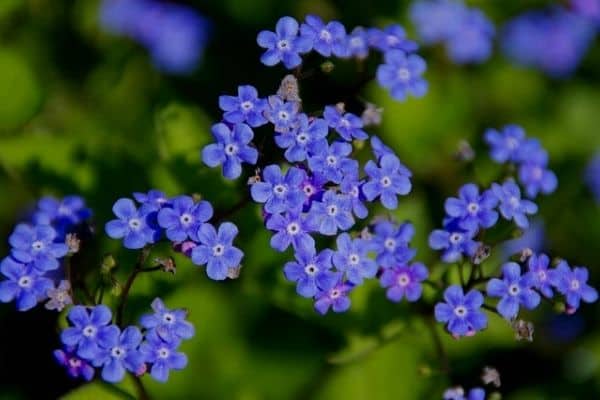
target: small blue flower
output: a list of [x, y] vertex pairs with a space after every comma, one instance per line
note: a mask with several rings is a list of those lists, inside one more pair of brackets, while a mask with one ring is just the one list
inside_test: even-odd
[[57, 236], [55, 229], [48, 225], [42, 225], [32, 226], [25, 224], [18, 224], [9, 238], [9, 243], [12, 247], [11, 254], [15, 259], [23, 263], [31, 263], [31, 266], [41, 273], [59, 268], [59, 259], [65, 256], [69, 250], [65, 243], [55, 243]]
[[156, 212], [169, 204], [169, 200], [167, 196], [161, 191], [152, 189], [146, 193], [135, 192], [133, 195], [134, 199], [139, 203], [144, 211], [152, 212]]
[[291, 162], [297, 162], [304, 161], [313, 154], [313, 148], [327, 146], [326, 138], [328, 134], [328, 127], [326, 121], [320, 118], [309, 118], [304, 112], [297, 115], [297, 127], [293, 129], [275, 136], [275, 142], [281, 148], [286, 149], [284, 155], [287, 160]]
[[284, 101], [279, 95], [274, 95], [268, 97], [268, 104], [269, 106], [265, 112], [265, 114], [268, 119], [274, 126], [275, 132], [282, 133], [287, 133], [294, 130], [298, 124], [299, 108], [299, 103], [294, 101]]
[[229, 269], [239, 268], [244, 253], [233, 245], [233, 241], [238, 232], [237, 228], [233, 223], [225, 222], [219, 226], [217, 233], [213, 225], [206, 223], [201, 225], [198, 231], [197, 236], [199, 240], [199, 245], [192, 250], [191, 258], [193, 263], [197, 265], [207, 265], [206, 271], [209, 278], [216, 280], [223, 280], [227, 278]]
[[305, 179], [301, 185], [301, 189], [305, 196], [305, 199], [303, 207], [303, 211], [308, 212], [313, 201], [319, 201], [325, 191], [324, 187], [328, 180], [320, 174], [316, 173], [313, 174], [307, 173]]
[[473, 256], [479, 246], [478, 242], [473, 240], [475, 231], [465, 229], [459, 226], [459, 220], [455, 219], [450, 219], [444, 222], [444, 230], [434, 230], [429, 237], [429, 246], [435, 250], [443, 250], [441, 259], [447, 263], [452, 263], [460, 260], [463, 254], [469, 257]]
[[303, 297], [314, 297], [319, 290], [327, 290], [334, 286], [338, 281], [340, 273], [335, 273], [331, 270], [332, 266], [331, 260], [332, 252], [330, 249], [326, 249], [317, 254], [313, 247], [308, 251], [299, 251], [295, 253], [296, 261], [287, 262], [284, 267], [284, 273], [287, 280], [297, 282], [296, 292]]
[[414, 249], [409, 248], [409, 244], [414, 234], [414, 226], [410, 223], [406, 222], [399, 226], [389, 221], [382, 220], [376, 223], [372, 240], [374, 245], [378, 265], [384, 268], [389, 268], [406, 263], [413, 258], [416, 252]]
[[243, 85], [238, 87], [238, 96], [223, 95], [219, 97], [219, 106], [224, 112], [223, 119], [230, 123], [245, 123], [252, 127], [258, 127], [267, 123], [267, 120], [263, 114], [267, 109], [267, 100], [258, 98], [258, 93], [255, 87], [248, 85]]
[[368, 213], [368, 209], [364, 204], [365, 198], [361, 190], [361, 187], [364, 182], [358, 180], [358, 174], [352, 174], [348, 173], [350, 174], [345, 175], [340, 185], [340, 192], [344, 195], [348, 196], [352, 204], [352, 210], [354, 214], [357, 218], [363, 219], [367, 217]]
[[377, 263], [367, 256], [373, 245], [368, 241], [360, 238], [352, 239], [348, 233], [342, 233], [337, 238], [336, 242], [337, 246], [337, 250], [333, 255], [332, 260], [337, 269], [345, 274], [346, 279], [351, 283], [357, 285], [362, 284], [364, 278], [374, 278], [377, 272]]
[[156, 380], [160, 382], [167, 382], [169, 375], [170, 369], [181, 370], [185, 368], [188, 362], [187, 356], [183, 353], [176, 351], [181, 341], [175, 340], [167, 342], [161, 339], [153, 329], [145, 334], [145, 340], [140, 346], [139, 352], [144, 356], [145, 362], [152, 364], [150, 371], [150, 375]]
[[465, 391], [461, 386], [456, 388], [452, 388], [445, 391], [443, 395], [443, 400], [485, 400], [485, 390], [481, 388], [472, 388], [465, 397]]
[[426, 44], [432, 44], [444, 41], [453, 36], [460, 28], [461, 22], [466, 9], [465, 5], [454, 0], [414, 1], [410, 10], [410, 17], [422, 42]]
[[389, 90], [393, 98], [400, 101], [404, 101], [409, 94], [415, 97], [421, 97], [426, 94], [428, 87], [427, 82], [421, 77], [426, 69], [426, 63], [420, 56], [413, 54], [407, 55], [401, 50], [389, 50], [384, 55], [384, 59], [385, 63], [379, 66], [376, 73], [378, 83], [383, 87]]
[[391, 154], [385, 154], [379, 161], [380, 167], [373, 161], [368, 161], [365, 167], [365, 171], [370, 179], [362, 186], [362, 190], [367, 200], [372, 201], [376, 198], [380, 197], [381, 202], [386, 209], [396, 209], [398, 205], [398, 195], [407, 195], [411, 190], [412, 186], [410, 181], [411, 173], [400, 161], [397, 157]]
[[58, 238], [62, 238], [76, 226], [87, 220], [91, 217], [92, 213], [90, 209], [86, 207], [84, 199], [79, 196], [71, 195], [73, 196], [67, 196], [60, 200], [50, 197], [44, 197], [37, 202], [37, 210], [31, 220], [37, 225], [51, 225], [57, 232]]
[[550, 261], [547, 255], [543, 254], [536, 255], [534, 254], [528, 259], [528, 270], [533, 279], [533, 287], [539, 291], [543, 295], [547, 298], [553, 298], [553, 293], [550, 276], [551, 276], [550, 272], [548, 269]]
[[364, 59], [368, 57], [369, 53], [369, 45], [368, 32], [362, 27], [355, 27], [351, 33], [347, 37], [347, 45], [349, 56], [355, 57], [359, 59]]
[[518, 186], [513, 181], [508, 181], [501, 185], [494, 183], [492, 186], [492, 191], [495, 194], [499, 201], [499, 209], [502, 216], [508, 220], [514, 220], [515, 224], [520, 228], [525, 229], [530, 225], [526, 215], [535, 214], [538, 209], [537, 205], [531, 201], [523, 199], [521, 199], [521, 194]]
[[223, 123], [218, 123], [212, 126], [211, 131], [217, 143], [210, 144], [204, 147], [202, 154], [203, 162], [210, 167], [215, 167], [222, 164], [222, 168], [223, 176], [228, 179], [237, 179], [242, 173], [241, 163], [244, 162], [252, 165], [256, 164], [258, 157], [258, 151], [249, 145], [254, 137], [252, 129], [247, 125], [242, 123], [234, 125], [233, 130]]
[[324, 57], [328, 57], [332, 54], [338, 57], [347, 57], [349, 53], [346, 43], [346, 29], [340, 22], [334, 21], [325, 24], [321, 18], [315, 15], [306, 15], [306, 22], [300, 26], [301, 36], [311, 41], [313, 49]]
[[451, 36], [447, 38], [446, 46], [449, 58], [454, 62], [458, 64], [477, 63], [481, 63], [487, 60], [491, 56], [493, 48], [493, 39], [495, 31], [494, 26], [481, 10], [475, 9], [466, 9], [462, 14], [458, 28]]
[[518, 162], [521, 151], [521, 147], [525, 140], [525, 132], [522, 127], [515, 125], [506, 125], [500, 132], [494, 129], [488, 129], [484, 134], [485, 141], [490, 147], [490, 155], [493, 160], [499, 163], [512, 162]]
[[171, 207], [162, 208], [158, 213], [157, 220], [160, 227], [164, 228], [167, 238], [174, 242], [182, 242], [187, 239], [196, 240], [196, 234], [199, 227], [213, 216], [213, 208], [209, 202], [203, 200], [195, 204], [191, 196], [180, 195], [171, 200]]
[[313, 202], [310, 211], [310, 218], [314, 220], [318, 221], [318, 229], [319, 233], [330, 236], [336, 234], [338, 229], [344, 231], [349, 229], [354, 225], [355, 221], [352, 215], [352, 206], [350, 198], [344, 195], [337, 194], [332, 190], [327, 190], [322, 197], [321, 201]]
[[368, 29], [368, 38], [370, 46], [382, 52], [387, 52], [390, 50], [397, 49], [407, 53], [415, 52], [418, 48], [418, 45], [413, 41], [406, 39], [406, 33], [403, 27], [397, 24], [392, 24], [385, 27], [383, 30], [375, 28]]
[[598, 300], [598, 292], [592, 287], [587, 284], [588, 278], [588, 270], [584, 267], [574, 267], [572, 270], [564, 260], [554, 270], [550, 272], [550, 282], [556, 287], [557, 291], [565, 296], [567, 305], [567, 313], [572, 314], [579, 308], [581, 300], [587, 303], [592, 303]]
[[498, 202], [497, 198], [491, 190], [484, 191], [480, 196], [478, 185], [470, 183], [462, 186], [459, 191], [459, 198], [448, 198], [445, 203], [445, 208], [446, 212], [449, 216], [460, 220], [459, 225], [468, 230], [476, 230], [480, 227], [485, 228], [490, 228], [498, 221], [498, 213], [494, 210]]
[[273, 66], [282, 61], [286, 69], [292, 69], [301, 64], [302, 60], [299, 54], [308, 53], [312, 47], [312, 42], [311, 38], [304, 36], [298, 36], [299, 26], [298, 22], [292, 17], [286, 16], [279, 19], [277, 23], [275, 32], [266, 31], [261, 31], [257, 37], [257, 42], [260, 47], [267, 49], [260, 59], [262, 63], [268, 66]]
[[93, 362], [94, 366], [98, 367], [102, 366], [101, 376], [104, 381], [115, 383], [122, 381], [127, 371], [138, 374], [144, 371], [144, 356], [137, 350], [142, 340], [142, 335], [139, 329], [134, 326], [129, 326], [122, 331], [115, 325], [110, 325], [98, 337], [99, 352], [94, 358]]
[[114, 239], [119, 239], [124, 238], [123, 245], [129, 249], [142, 249], [146, 244], [155, 242], [157, 233], [149, 226], [146, 213], [142, 209], [138, 210], [131, 199], [121, 198], [115, 202], [112, 209], [114, 214], [119, 218], [109, 221], [105, 226], [105, 230], [108, 236]]
[[456, 338], [464, 336], [471, 336], [487, 327], [487, 315], [481, 310], [484, 300], [483, 295], [475, 289], [471, 290], [465, 295], [462, 288], [457, 285], [452, 285], [445, 290], [444, 295], [445, 302], [436, 304], [434, 310], [435, 319], [439, 322], [446, 323], [447, 330]]
[[69, 376], [73, 378], [82, 378], [86, 381], [90, 381], [93, 379], [95, 370], [87, 361], [77, 356], [74, 349], [56, 349], [53, 353], [56, 360], [61, 366], [65, 367]]
[[518, 175], [520, 183], [525, 187], [525, 192], [529, 198], [535, 198], [540, 192], [547, 195], [553, 193], [556, 189], [558, 185], [558, 181], [554, 172], [546, 168], [546, 163], [530, 162], [524, 162], [519, 168]]
[[24, 264], [10, 257], [5, 257], [0, 264], [0, 271], [7, 279], [0, 282], [0, 301], [6, 303], [15, 300], [18, 311], [26, 311], [36, 306], [38, 302], [47, 298], [47, 292], [53, 288], [53, 283], [50, 279], [40, 276], [38, 271], [33, 268], [30, 264]]
[[422, 286], [421, 282], [429, 276], [428, 271], [424, 264], [420, 263], [414, 263], [410, 265], [401, 265], [391, 268], [385, 269], [380, 278], [380, 283], [382, 287], [387, 288], [386, 296], [390, 301], [399, 302], [405, 297], [408, 302], [415, 302], [422, 296]]
[[348, 297], [349, 292], [352, 290], [352, 286], [341, 282], [338, 282], [332, 287], [328, 289], [320, 291], [316, 296], [314, 306], [316, 311], [323, 315], [327, 313], [330, 308], [337, 313], [346, 312], [350, 307], [351, 303]]
[[384, 155], [389, 154], [395, 155], [394, 151], [389, 147], [382, 142], [380, 138], [376, 136], [372, 136], [370, 142], [373, 153], [378, 161], [384, 156]]
[[354, 169], [357, 161], [347, 158], [352, 151], [352, 147], [349, 143], [341, 142], [333, 142], [330, 146], [324, 145], [314, 149], [315, 153], [308, 160], [309, 169], [314, 173], [319, 173], [332, 182], [340, 184], [346, 172]]
[[351, 141], [353, 138], [359, 140], [364, 140], [368, 138], [367, 134], [363, 129], [363, 123], [361, 118], [351, 113], [343, 113], [337, 106], [326, 106], [323, 115], [329, 126], [334, 129], [345, 141]]
[[314, 240], [309, 233], [317, 230], [318, 226], [317, 222], [310, 218], [307, 218], [306, 215], [296, 211], [289, 211], [284, 214], [274, 214], [270, 216], [266, 222], [266, 228], [276, 232], [271, 239], [270, 244], [272, 248], [282, 252], [286, 250], [291, 244], [296, 252], [310, 252], [315, 246]]
[[149, 314], [143, 315], [140, 319], [140, 324], [145, 328], [149, 330], [154, 330], [160, 338], [166, 341], [171, 341], [175, 339], [189, 339], [194, 336], [195, 332], [194, 327], [191, 323], [186, 320], [188, 314], [186, 310], [182, 309], [171, 310], [166, 308], [164, 304], [160, 298], [155, 298], [151, 304], [154, 314]]
[[498, 312], [505, 318], [511, 320], [517, 317], [520, 305], [522, 305], [527, 309], [531, 310], [537, 307], [540, 302], [540, 295], [532, 289], [535, 282], [533, 275], [528, 272], [521, 276], [521, 270], [519, 265], [513, 262], [508, 262], [502, 266], [503, 280], [494, 278], [489, 281], [486, 289], [488, 296], [501, 298], [497, 306]]
[[306, 198], [300, 188], [305, 176], [304, 171], [292, 166], [284, 175], [279, 165], [273, 164], [266, 167], [263, 171], [263, 180], [259, 182], [254, 183], [251, 188], [251, 195], [254, 201], [265, 204], [264, 208], [267, 213], [281, 213], [293, 209], [299, 209]]
[[104, 305], [99, 305], [89, 308], [78, 305], [70, 308], [67, 318], [72, 326], [64, 329], [61, 334], [61, 340], [64, 345], [73, 347], [77, 346], [77, 355], [87, 360], [94, 360], [99, 353], [98, 340], [110, 329], [106, 326], [111, 322], [112, 316], [110, 309]]

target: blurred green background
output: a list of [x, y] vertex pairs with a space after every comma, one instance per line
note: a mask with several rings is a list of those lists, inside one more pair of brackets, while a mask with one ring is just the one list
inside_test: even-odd
[[[286, 72], [282, 67], [268, 68], [260, 64], [256, 35], [261, 29], [272, 29], [280, 15], [302, 16], [309, 12], [340, 20], [348, 27], [402, 22], [411, 31], [406, 15], [410, 3], [405, 1], [259, 0], [186, 1], [212, 22], [211, 38], [202, 63], [191, 76], [175, 77], [155, 71], [145, 50], [130, 40], [105, 33], [98, 24], [98, 0], [0, 0], [0, 237], [6, 239], [24, 211], [41, 195], [81, 194], [95, 213], [98, 238], [85, 250], [82, 270], [94, 275], [105, 252], [113, 252], [119, 261], [118, 278], [125, 277], [136, 256], [102, 234], [115, 199], [155, 187], [169, 194], [200, 193], [221, 210], [236, 204], [246, 191], [244, 182], [224, 182], [218, 169], [208, 169], [200, 163], [199, 148], [210, 141], [209, 126], [220, 118], [217, 96], [235, 93], [238, 84], [254, 84], [262, 95], [274, 92]], [[311, 302], [296, 296], [294, 287], [283, 279], [282, 264], [292, 256], [275, 253], [268, 245], [269, 235], [260, 225], [258, 206], [248, 206], [230, 217], [240, 228], [239, 245], [246, 253], [240, 279], [214, 283], [184, 258], [178, 258], [177, 275], [145, 274], [136, 281], [128, 309], [129, 321], [148, 310], [151, 299], [160, 295], [170, 307], [187, 307], [198, 334], [182, 345], [190, 360], [185, 371], [173, 372], [167, 385], [143, 378], [150, 394], [157, 399], [437, 399], [448, 385], [477, 386], [482, 367], [494, 365], [502, 375], [501, 391], [505, 399], [600, 399], [600, 305], [587, 305], [575, 316], [557, 318], [546, 303], [533, 314], [523, 314], [537, 326], [533, 343], [515, 341], [509, 324], [492, 314], [488, 331], [457, 342], [436, 325], [451, 362], [450, 375], [439, 373], [440, 364], [429, 329], [426, 305], [390, 304], [376, 281], [353, 292], [350, 313], [321, 317], [313, 312]], [[575, 75], [568, 80], [550, 80], [538, 72], [514, 67], [499, 54], [480, 67], [458, 67], [449, 63], [441, 49], [425, 49], [430, 89], [425, 98], [397, 104], [375, 84], [368, 84], [360, 96], [384, 108], [383, 125], [374, 131], [392, 146], [414, 174], [414, 193], [401, 200], [396, 216], [415, 223], [417, 258], [439, 273], [444, 270], [426, 244], [427, 233], [441, 222], [444, 200], [468, 179], [488, 183], [498, 169], [485, 156], [480, 137], [485, 128], [520, 123], [550, 151], [551, 166], [560, 179], [557, 193], [539, 200], [550, 254], [589, 267], [596, 288], [600, 282], [600, 210], [581, 181], [586, 162], [600, 146], [600, 52], [597, 39]], [[130, 381], [116, 388], [96, 382], [82, 386], [68, 379], [52, 358], [52, 350], [58, 346], [57, 315], [38, 307], [34, 312], [16, 313], [13, 304], [0, 305], [0, 399], [53, 398], [84, 399], [123, 398], [123, 392], [135, 393]], [[301, 83], [312, 104], [336, 103], [357, 81], [343, 67]], [[484, 10], [496, 25], [527, 9], [552, 3], [532, 0], [468, 1]], [[478, 152], [477, 167], [471, 168], [453, 158], [461, 140], [468, 140]], [[7, 254], [7, 242], [0, 241], [0, 254]], [[433, 303], [433, 293], [426, 293], [424, 304]]]

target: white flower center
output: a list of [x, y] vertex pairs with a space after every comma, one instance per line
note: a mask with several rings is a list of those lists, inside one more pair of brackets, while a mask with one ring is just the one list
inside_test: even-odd
[[580, 286], [580, 282], [578, 280], [574, 279], [573, 281], [572, 279], [570, 286], [571, 290], [575, 291], [579, 290]]
[[380, 179], [381, 186], [382, 185], [384, 187], [389, 187], [391, 184], [391, 179], [387, 176], [385, 176]]
[[329, 31], [322, 29], [319, 35], [320, 39], [324, 40], [324, 41], [328, 42], [330, 41], [332, 37]]
[[281, 195], [285, 194], [286, 190], [286, 188], [285, 186], [281, 184], [276, 184], [273, 189], [276, 195]]
[[327, 155], [326, 161], [328, 165], [332, 166], [336, 165], [337, 161], [337, 158], [335, 156], [331, 155], [329, 155], [328, 157]]
[[511, 284], [508, 289], [510, 295], [515, 296], [519, 294], [520, 290], [519, 286], [516, 284]]
[[282, 51], [286, 51], [289, 50], [290, 45], [288, 40], [282, 39], [277, 44], [278, 49]]
[[395, 250], [396, 246], [396, 242], [395, 239], [391, 238], [387, 238], [384, 243], [384, 245], [387, 249], [391, 251]]
[[136, 230], [140, 229], [142, 225], [141, 220], [137, 218], [133, 218], [129, 220], [128, 224], [131, 229]]
[[334, 216], [337, 215], [338, 211], [338, 209], [336, 205], [331, 205], [327, 207], [327, 212], [330, 216]]
[[245, 101], [241, 103], [241, 107], [244, 111], [248, 111], [252, 109], [253, 107], [253, 103], [249, 101]]
[[462, 235], [459, 233], [455, 232], [451, 234], [449, 239], [452, 244], [458, 244], [462, 239]]
[[193, 216], [187, 213], [184, 213], [180, 218], [180, 222], [184, 225], [188, 225], [192, 223], [194, 219]]
[[342, 293], [341, 292], [339, 289], [332, 289], [330, 293], [330, 297], [333, 299], [335, 299], [341, 296]]
[[348, 258], [351, 265], [358, 265], [360, 261], [360, 257], [358, 254], [354, 253], [351, 253]]
[[215, 256], [222, 256], [224, 252], [224, 246], [220, 244], [216, 244], [212, 249], [214, 257]]
[[237, 152], [237, 146], [234, 144], [228, 144], [225, 148], [225, 153], [230, 156], [235, 155]]
[[533, 179], [537, 181], [542, 179], [543, 172], [541, 168], [537, 166], [535, 167], [534, 167], [532, 171], [532, 175]]
[[351, 196], [357, 198], [359, 195], [359, 190], [357, 186], [353, 186], [349, 193]]
[[306, 144], [307, 143], [309, 139], [309, 135], [304, 132], [301, 132], [301, 133], [297, 135], [297, 139], [298, 143], [302, 144]]
[[291, 222], [293, 223], [288, 224], [287, 229], [288, 234], [292, 235], [296, 235], [300, 230], [299, 224], [295, 222]]
[[408, 69], [403, 67], [398, 69], [397, 74], [399, 80], [405, 82], [409, 80], [410, 80], [411, 75], [409, 70]]
[[410, 277], [405, 273], [400, 273], [398, 277], [398, 285], [403, 287], [408, 285], [410, 282]]
[[511, 137], [510, 137], [506, 139], [506, 144], [509, 149], [513, 150], [517, 148], [518, 146], [518, 141], [515, 139]]
[[509, 203], [513, 208], [517, 208], [519, 206], [520, 202], [518, 198], [514, 196], [511, 196], [509, 199]]
[[168, 349], [164, 347], [158, 350], [158, 357], [162, 359], [165, 359], [169, 357], [170, 353]]
[[163, 316], [163, 322], [170, 324], [174, 322], [175, 321], [175, 317], [173, 314], [169, 313], [165, 313]]
[[469, 203], [467, 207], [468, 211], [472, 214], [476, 214], [479, 210], [479, 206], [477, 203], [473, 202], [471, 203]]
[[457, 306], [454, 310], [455, 315], [459, 317], [465, 317], [467, 313], [467, 310], [465, 306], [459, 305], [461, 306]]
[[84, 336], [89, 337], [94, 337], [96, 333], [97, 330], [95, 326], [91, 325], [87, 325], [83, 330], [82, 332]]
[[289, 114], [285, 111], [280, 111], [278, 114], [278, 118], [281, 120], [286, 121], [289, 119]]
[[545, 281], [547, 276], [545, 271], [543, 270], [539, 270], [538, 273], [538, 277], [540, 281]]
[[68, 362], [70, 367], [75, 368], [79, 368], [81, 365], [81, 360], [73, 357], [74, 358], [69, 358]]
[[42, 241], [38, 240], [34, 242], [33, 242], [31, 246], [32, 247], [34, 251], [39, 251], [43, 249], [44, 248], [44, 244]]
[[362, 47], [364, 43], [364, 41], [359, 37], [355, 37], [351, 38], [349, 43], [351, 47]]
[[32, 279], [28, 276], [21, 276], [18, 281], [18, 285], [23, 288], [29, 288], [32, 284]]
[[313, 276], [319, 271], [317, 266], [315, 264], [311, 263], [311, 264], [306, 265], [304, 271], [305, 269], [305, 273], [310, 276]]
[[315, 192], [315, 188], [312, 185], [308, 184], [307, 185], [303, 187], [303, 191], [306, 195], [308, 197], [312, 196]]
[[117, 346], [118, 347], [113, 347], [111, 350], [111, 356], [115, 358], [122, 358], [126, 353], [125, 349], [122, 348]]

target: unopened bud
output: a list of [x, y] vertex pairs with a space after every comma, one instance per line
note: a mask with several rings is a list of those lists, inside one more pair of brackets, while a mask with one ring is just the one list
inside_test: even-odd
[[240, 265], [236, 267], [232, 267], [228, 268], [227, 277], [227, 278], [232, 279], [236, 279], [239, 277], [241, 268], [242, 266]]
[[335, 66], [334, 63], [328, 60], [329, 61], [326, 61], [321, 64], [321, 69], [323, 73], [330, 73], [334, 70]]
[[110, 291], [111, 295], [115, 297], [119, 297], [121, 295], [122, 291], [122, 285], [116, 280], [112, 282], [111, 290]]
[[534, 327], [533, 323], [527, 321], [521, 320], [517, 320], [512, 323], [512, 327], [515, 333], [515, 339], [519, 341], [522, 340], [526, 340], [532, 343], [533, 339]]
[[201, 201], [203, 197], [202, 196], [201, 194], [197, 193], [193, 193], [191, 196], [194, 202], [196, 203]]
[[283, 78], [279, 87], [277, 91], [277, 95], [286, 101], [302, 102], [299, 94], [299, 87], [297, 78], [293, 74], [288, 74]]
[[455, 158], [460, 161], [464, 161], [468, 162], [473, 160], [475, 156], [475, 153], [473, 149], [469, 143], [465, 140], [461, 140], [458, 145], [458, 149], [455, 153]]
[[485, 385], [492, 384], [496, 387], [501, 387], [500, 374], [495, 368], [487, 366], [482, 369], [484, 370], [483, 371], [481, 377], [482, 381]]
[[110, 254], [106, 254], [103, 259], [102, 261], [101, 268], [101, 273], [106, 274], [110, 274], [111, 270], [115, 268], [116, 266], [116, 261], [112, 255]]
[[80, 249], [81, 241], [75, 233], [68, 233], [66, 236], [65, 242], [68, 248], [68, 254], [71, 255], [78, 253]]

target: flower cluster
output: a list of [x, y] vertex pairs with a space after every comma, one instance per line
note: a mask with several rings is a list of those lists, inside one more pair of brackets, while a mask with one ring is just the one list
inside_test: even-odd
[[41, 198], [28, 221], [17, 225], [9, 238], [11, 253], [0, 262], [0, 271], [5, 278], [0, 284], [0, 301], [5, 302], [15, 301], [18, 311], [26, 311], [34, 307], [40, 302], [50, 298], [45, 308], [60, 311], [71, 302], [69, 281], [64, 280], [65, 272], [62, 266], [63, 258], [78, 251], [78, 240], [75, 234], [91, 216], [91, 212], [79, 196], [68, 196], [61, 200], [50, 197]]
[[[587, 17], [567, 10], [561, 7], [554, 7], [547, 10], [530, 11], [516, 17], [504, 25], [501, 37], [501, 47], [506, 56], [517, 64], [538, 69], [552, 77], [560, 78], [570, 76], [574, 71], [587, 51], [597, 32], [596, 28]], [[549, 48], [546, 43], [554, 43]], [[577, 5], [575, 10], [581, 10]]]
[[199, 62], [206, 45], [208, 33], [208, 21], [190, 7], [157, 0], [105, 0], [101, 3], [100, 14], [100, 22], [105, 29], [114, 34], [126, 36], [138, 42], [148, 49], [154, 63], [159, 70], [174, 74], [183, 74], [191, 72]]
[[169, 198], [163, 193], [157, 190], [152, 190], [147, 193], [133, 193], [138, 205], [132, 199], [124, 198], [117, 200], [113, 207], [113, 211], [117, 219], [107, 222], [105, 229], [108, 236], [115, 239], [123, 239], [124, 248], [139, 249], [156, 242], [165, 237], [178, 249], [190, 258], [195, 265], [202, 266], [206, 265], [206, 271], [209, 278], [216, 280], [224, 280], [235, 270], [239, 269], [243, 254], [239, 249], [233, 246], [233, 241], [238, 233], [237, 227], [229, 222], [224, 222], [217, 228], [209, 222], [213, 215], [213, 207], [208, 201], [202, 200], [196, 202], [192, 197], [184, 195]]
[[261, 31], [257, 38], [258, 45], [266, 50], [261, 57], [261, 62], [269, 67], [281, 62], [288, 70], [297, 67], [302, 63], [302, 56], [313, 50], [324, 57], [333, 56], [344, 59], [351, 58], [364, 59], [369, 56], [370, 49], [382, 52], [384, 56], [384, 64], [380, 65], [377, 71], [377, 81], [383, 87], [389, 90], [395, 99], [403, 101], [409, 94], [416, 97], [422, 97], [427, 92], [427, 83], [421, 77], [427, 67], [424, 60], [414, 53], [418, 47], [415, 42], [407, 39], [404, 29], [398, 24], [389, 25], [383, 29], [356, 27], [348, 34], [344, 25], [337, 21], [325, 22], [319, 17], [314, 15], [307, 15], [304, 23], [300, 24], [293, 17], [283, 17], [277, 23], [275, 32]]
[[482, 63], [490, 57], [493, 49], [493, 40], [495, 33], [495, 27], [480, 9], [470, 8], [461, 2], [454, 0], [420, 0], [412, 4], [410, 15], [412, 22], [416, 27], [419, 37], [424, 44], [430, 45], [440, 43], [444, 44], [449, 58], [457, 64]]
[[82, 378], [89, 381], [93, 378], [96, 368], [101, 368], [101, 376], [103, 380], [113, 383], [122, 381], [127, 371], [137, 376], [148, 373], [159, 382], [167, 382], [170, 370], [182, 370], [187, 364], [187, 356], [177, 350], [181, 342], [194, 336], [194, 326], [186, 320], [187, 313], [184, 309], [168, 310], [158, 297], [151, 303], [155, 314], [143, 315], [140, 320], [142, 330], [136, 326], [128, 326], [121, 330], [119, 326], [111, 324], [112, 314], [109, 308], [104, 305], [86, 307], [78, 305], [71, 308], [67, 317], [70, 325], [61, 332], [61, 340], [65, 348], [55, 350], [55, 359], [67, 369], [69, 375], [75, 378]]

